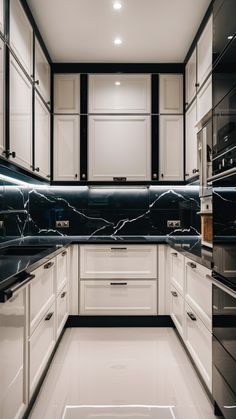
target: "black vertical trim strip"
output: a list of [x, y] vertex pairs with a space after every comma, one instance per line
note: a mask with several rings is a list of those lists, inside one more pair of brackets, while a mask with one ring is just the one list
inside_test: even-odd
[[53, 180], [54, 166], [54, 158], [53, 160], [54, 152], [54, 75], [51, 68], [50, 86], [50, 90], [51, 98], [50, 97], [51, 103], [50, 123], [50, 177], [51, 181]]
[[158, 114], [159, 112], [159, 75], [157, 74], [152, 74], [151, 77], [151, 113], [154, 114]]
[[185, 74], [185, 72], [184, 71], [183, 78], [183, 180], [185, 180], [186, 166], [186, 122], [185, 124], [186, 116], [185, 103], [186, 91]]
[[[32, 167], [33, 165], [32, 169], [36, 168], [35, 167], [35, 97], [36, 97], [34, 85], [33, 83], [32, 89]], [[34, 83], [35, 77], [35, 36], [33, 33], [33, 67], [32, 65], [33, 71], [32, 76], [32, 80]]]
[[158, 157], [159, 151], [158, 153], [159, 145], [159, 116], [157, 115], [152, 115], [151, 118], [151, 138], [152, 144], [151, 148], [152, 152], [152, 170], [151, 179], [154, 180], [158, 180], [158, 169], [159, 171], [158, 162], [159, 155]]
[[87, 114], [88, 112], [88, 75], [86, 74], [81, 74], [80, 77], [80, 113], [83, 114]]
[[80, 118], [80, 180], [84, 181], [88, 179], [87, 168], [88, 164], [87, 160], [88, 158], [88, 143], [87, 139], [88, 133], [88, 116], [86, 115], [81, 115]]
[[[4, 118], [5, 144], [5, 149], [7, 152], [10, 148], [10, 63], [9, 50], [5, 45], [4, 48], [4, 54], [5, 72], [4, 76], [5, 82], [4, 95], [5, 109]], [[6, 156], [7, 158], [7, 153]]]

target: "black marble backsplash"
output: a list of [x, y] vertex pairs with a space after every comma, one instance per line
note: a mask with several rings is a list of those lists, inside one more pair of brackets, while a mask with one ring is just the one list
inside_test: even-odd
[[[197, 214], [200, 208], [197, 186], [185, 186], [117, 187], [59, 186], [33, 185], [0, 176], [0, 221], [4, 221], [4, 226], [0, 228], [1, 240], [29, 235], [133, 235], [200, 234], [200, 218]], [[181, 220], [180, 228], [175, 229], [167, 227], [167, 220]], [[56, 220], [69, 220], [69, 228], [56, 228]]]
[[213, 225], [213, 233], [214, 237], [227, 237], [235, 240], [236, 232], [236, 187], [215, 187], [213, 191], [213, 206], [214, 210]]

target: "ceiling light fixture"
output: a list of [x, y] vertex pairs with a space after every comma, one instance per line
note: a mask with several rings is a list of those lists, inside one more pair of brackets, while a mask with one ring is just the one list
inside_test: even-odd
[[114, 43], [116, 45], [121, 45], [122, 44], [122, 40], [119, 38], [115, 38]]
[[120, 10], [122, 8], [122, 4], [120, 2], [116, 2], [113, 4], [113, 8], [116, 10]]
[[116, 86], [120, 86], [121, 82], [120, 84], [120, 81], [116, 81], [115, 84]]

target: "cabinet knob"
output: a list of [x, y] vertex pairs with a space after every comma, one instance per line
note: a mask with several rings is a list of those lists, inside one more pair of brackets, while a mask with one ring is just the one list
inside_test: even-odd
[[39, 80], [36, 80], [34, 83], [37, 85], [39, 85]]
[[198, 266], [196, 264], [191, 262], [187, 262], [187, 265], [193, 269], [194, 269]]
[[13, 159], [14, 158], [16, 157], [16, 152], [12, 151], [14, 152], [9, 152], [8, 156], [10, 157], [11, 155]]
[[177, 292], [173, 291], [171, 291], [172, 296], [177, 297], [178, 297], [178, 296]]
[[51, 312], [47, 314], [44, 320], [47, 321], [49, 321], [52, 317], [54, 313], [52, 312]]
[[50, 269], [53, 265], [54, 267], [54, 262], [50, 262], [44, 265], [44, 269]]
[[199, 87], [201, 85], [199, 83], [195, 83], [195, 87]]
[[61, 297], [62, 298], [64, 298], [66, 296], [66, 292], [62, 292]]
[[162, 172], [161, 175], [162, 179], [164, 176], [164, 174]]
[[185, 177], [189, 177], [190, 176], [188, 172], [187, 174], [186, 172]]
[[37, 167], [32, 170], [39, 172], [41, 170], [39, 169], [41, 168]]
[[52, 103], [49, 101], [47, 101], [47, 105], [50, 105]]
[[76, 173], [74, 177], [77, 178], [78, 178], [78, 174]]
[[196, 321], [197, 319], [193, 313], [191, 312], [187, 312], [187, 314], [190, 318], [192, 321]]
[[194, 174], [199, 173], [199, 169], [193, 169], [192, 172]]

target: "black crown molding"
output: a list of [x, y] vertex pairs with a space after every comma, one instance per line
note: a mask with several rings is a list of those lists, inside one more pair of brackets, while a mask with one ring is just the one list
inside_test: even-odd
[[150, 73], [177, 73], [184, 74], [184, 67], [185, 67], [183, 63], [52, 63], [52, 73], [78, 73], [82, 74], [93, 73]]

